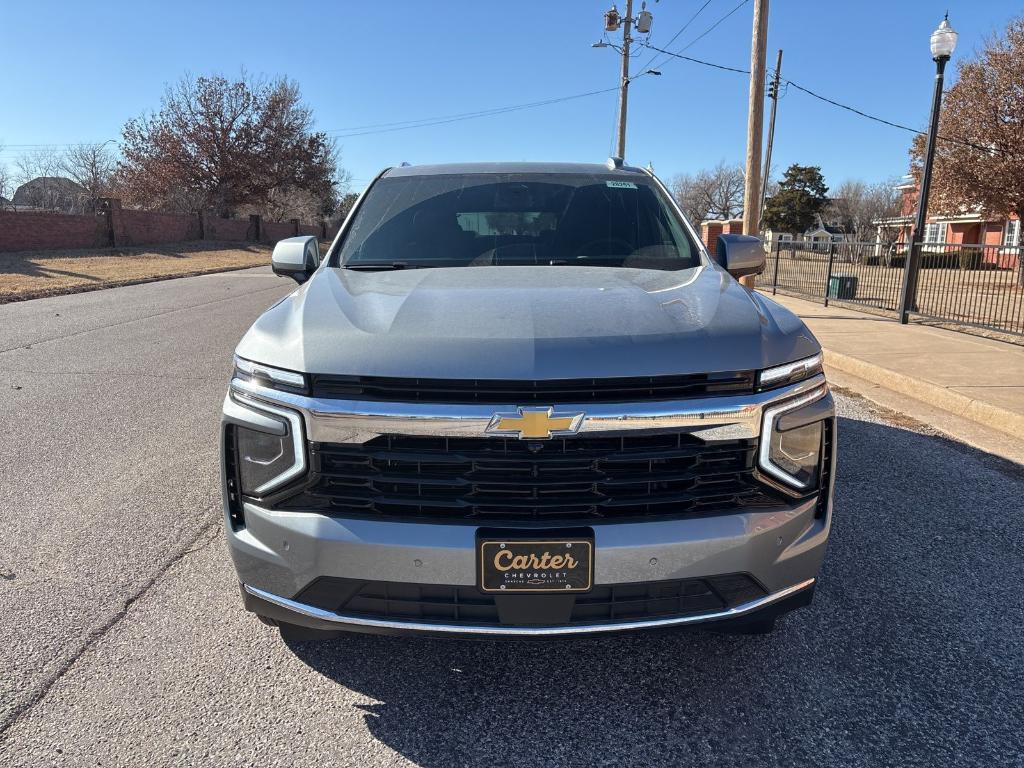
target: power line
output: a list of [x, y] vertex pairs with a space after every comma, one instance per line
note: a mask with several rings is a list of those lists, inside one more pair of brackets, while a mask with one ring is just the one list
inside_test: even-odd
[[[618, 90], [618, 86], [532, 102], [436, 117], [367, 125], [341, 129], [335, 129], [323, 132], [336, 138], [346, 138], [448, 124], [461, 121], [503, 114], [555, 104], [601, 94], [609, 93]], [[0, 151], [9, 152], [71, 147], [88, 145], [92, 142], [77, 142], [75, 143], [29, 144], [14, 144], [0, 145]]]
[[648, 43], [647, 47], [666, 55], [710, 67], [723, 70], [744, 74], [749, 74], [749, 70], [722, 65], [687, 56], [650, 45]]
[[8, 144], [0, 141], [0, 151], [11, 151], [15, 150], [24, 151], [37, 150], [53, 148], [64, 148], [88, 146], [92, 146], [116, 140], [109, 139], [105, 141], [87, 142], [51, 143], [24, 143]]
[[[666, 48], [670, 46], [692, 23], [713, 0], [706, 0], [702, 6], [693, 14], [665, 45]], [[652, 67], [652, 63], [658, 58], [658, 54], [654, 54], [641, 69], [645, 70]], [[654, 50], [661, 50], [655, 47]], [[654, 47], [649, 45], [645, 47]]]
[[[368, 130], [346, 129], [337, 129], [326, 133], [339, 138], [345, 138], [447, 124], [464, 120], [473, 119], [540, 107], [619, 90], [618, 86], [533, 102], [432, 118], [396, 122], [387, 127]], [[384, 127], [390, 124], [380, 124]]]
[[[817, 93], [787, 78], [779, 78], [786, 88], [790, 86], [812, 97], [834, 106], [848, 111], [873, 121], [918, 135], [926, 135], [925, 132], [863, 111], [857, 108], [842, 103]], [[722, 65], [654, 47], [647, 44], [648, 47], [673, 57], [716, 69], [750, 75], [750, 70]], [[983, 152], [1002, 154], [1002, 150], [992, 147], [985, 147], [960, 138], [940, 135], [938, 139], [967, 146]]]
[[747, 3], [751, 0], [742, 0], [738, 4], [715, 22], [703, 32], [687, 44], [687, 45], [680, 49], [679, 54], [687, 50], [712, 31]]

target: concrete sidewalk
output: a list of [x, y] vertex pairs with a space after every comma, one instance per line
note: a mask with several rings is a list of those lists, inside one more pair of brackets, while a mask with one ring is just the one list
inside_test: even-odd
[[779, 294], [772, 298], [800, 316], [816, 336], [825, 350], [826, 366], [956, 415], [1024, 441], [1024, 347], [948, 330], [913, 324], [902, 326], [893, 320], [840, 307], [824, 307], [820, 304]]

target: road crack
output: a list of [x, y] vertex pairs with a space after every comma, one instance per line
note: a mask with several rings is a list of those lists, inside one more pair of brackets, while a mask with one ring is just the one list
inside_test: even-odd
[[186, 557], [208, 547], [220, 534], [220, 509], [214, 509], [192, 537], [171, 553], [145, 581], [112, 613], [98, 626], [90, 631], [82, 640], [45, 678], [32, 688], [25, 690], [19, 700], [15, 700], [14, 706], [0, 717], [0, 746], [6, 741], [10, 729], [31, 712], [33, 708], [43, 701], [51, 690], [75, 665], [78, 660], [107, 636], [128, 614], [134, 604], [146, 596], [174, 566]]

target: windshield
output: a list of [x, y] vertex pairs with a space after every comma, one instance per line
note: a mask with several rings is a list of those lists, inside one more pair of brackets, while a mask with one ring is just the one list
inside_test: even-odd
[[624, 181], [622, 175], [580, 174], [489, 174], [430, 175], [383, 178], [375, 183], [362, 202], [331, 265], [353, 268], [399, 268], [503, 265], [571, 265], [676, 270], [698, 266], [698, 250], [675, 214], [670, 210], [653, 180], [638, 174]]

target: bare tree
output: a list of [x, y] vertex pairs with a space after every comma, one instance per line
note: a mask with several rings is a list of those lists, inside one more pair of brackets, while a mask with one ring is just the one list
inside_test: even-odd
[[[7, 165], [0, 159], [0, 210], [4, 208], [10, 203], [10, 199], [13, 193], [11, 187], [12, 177]], [[0, 157], [2, 157], [4, 146], [0, 143]]]
[[66, 192], [53, 182], [60, 169], [60, 159], [55, 150], [46, 148], [23, 153], [15, 160], [15, 182], [20, 186], [35, 182], [26, 188], [19, 203], [45, 209], [61, 209], [69, 206], [64, 198]]
[[272, 189], [268, 194], [266, 202], [262, 205], [253, 207], [255, 211], [259, 213], [268, 221], [285, 221], [294, 218], [309, 222], [316, 221], [321, 217], [319, 199], [309, 191], [292, 186]]
[[826, 216], [829, 220], [838, 222], [861, 243], [875, 240], [878, 221], [898, 215], [900, 210], [900, 196], [895, 187], [897, 181], [891, 180], [870, 184], [860, 180], [850, 179], [843, 182], [837, 189], [826, 210]]
[[358, 193], [346, 192], [340, 196], [338, 205], [334, 213], [329, 217], [329, 221], [332, 226], [341, 224], [349, 214], [358, 198]]
[[141, 206], [177, 210], [210, 209], [226, 217], [246, 206], [269, 205], [272, 194], [285, 197], [290, 189], [304, 190], [321, 201], [333, 198], [337, 158], [334, 142], [322, 132], [314, 132], [312, 111], [302, 103], [298, 86], [290, 80], [261, 81], [244, 76], [234, 81], [220, 76], [186, 77], [165, 91], [159, 112], [129, 121], [123, 129], [122, 155], [117, 182], [128, 202]]
[[702, 170], [695, 175], [683, 174], [678, 175], [671, 181], [671, 189], [678, 203], [692, 223], [696, 225], [708, 218], [728, 219], [735, 218], [742, 214], [744, 186], [744, 174], [741, 165], [729, 165], [721, 162], [713, 168]]
[[113, 155], [108, 148], [109, 142], [71, 145], [59, 158], [59, 167], [65, 175], [84, 189], [86, 197], [83, 208], [87, 210], [95, 210], [98, 198], [106, 195], [110, 192], [115, 163]]

